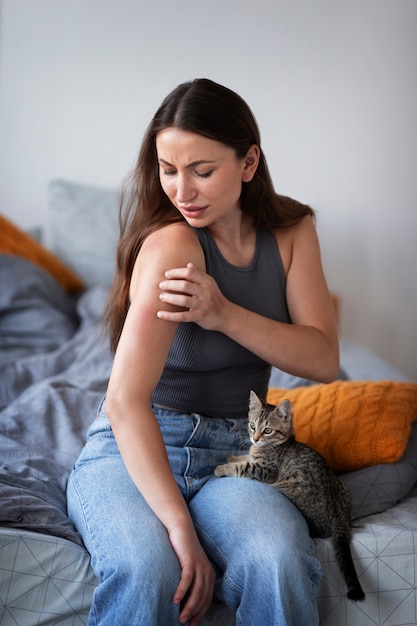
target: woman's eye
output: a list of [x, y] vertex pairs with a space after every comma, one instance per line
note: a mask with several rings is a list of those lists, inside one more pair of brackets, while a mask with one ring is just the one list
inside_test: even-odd
[[195, 172], [198, 177], [203, 178], [209, 178], [213, 172], [213, 170], [209, 170], [211, 171], [200, 173], [202, 172]]
[[176, 171], [174, 170], [163, 170], [163, 175], [166, 176], [172, 176], [176, 174]]

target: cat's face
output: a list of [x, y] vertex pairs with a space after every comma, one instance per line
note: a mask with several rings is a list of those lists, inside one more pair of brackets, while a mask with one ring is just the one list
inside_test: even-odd
[[260, 446], [268, 444], [279, 444], [285, 442], [293, 433], [293, 419], [292, 406], [290, 400], [285, 400], [277, 406], [271, 405], [264, 402], [251, 390], [248, 418], [248, 429], [251, 442], [253, 445]]

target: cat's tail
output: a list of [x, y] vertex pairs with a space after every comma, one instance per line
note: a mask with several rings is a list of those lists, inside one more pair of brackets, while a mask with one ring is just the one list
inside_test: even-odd
[[347, 585], [347, 596], [350, 600], [357, 601], [361, 601], [365, 599], [365, 594], [359, 581], [351, 554], [350, 541], [344, 536], [337, 535], [333, 537], [333, 544], [335, 552], [335, 557]]

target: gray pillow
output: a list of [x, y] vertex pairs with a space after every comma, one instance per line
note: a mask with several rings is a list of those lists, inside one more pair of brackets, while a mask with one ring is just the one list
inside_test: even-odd
[[48, 203], [49, 221], [51, 229], [51, 247], [55, 254], [75, 272], [85, 283], [87, 287], [99, 285], [107, 287], [111, 284], [114, 272], [116, 247], [119, 234], [118, 215], [120, 192], [115, 190], [80, 184], [62, 180], [52, 180], [48, 186]]
[[396, 504], [408, 494], [417, 481], [417, 421], [413, 426], [407, 447], [401, 459], [397, 462], [389, 464], [380, 464], [344, 474], [338, 477], [350, 488], [352, 504], [352, 520], [382, 512]]

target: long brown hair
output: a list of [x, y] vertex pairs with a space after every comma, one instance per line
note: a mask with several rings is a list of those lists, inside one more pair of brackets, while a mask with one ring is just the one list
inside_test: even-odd
[[255, 228], [265, 228], [270, 229], [292, 225], [308, 214], [315, 216], [311, 208], [287, 197], [276, 194], [263, 151], [260, 147], [260, 134], [254, 115], [244, 100], [235, 92], [208, 79], [198, 79], [179, 85], [165, 98], [146, 130], [136, 165], [126, 183], [121, 197], [119, 217], [120, 233], [116, 255], [116, 269], [104, 314], [104, 324], [109, 334], [111, 349], [115, 351], [119, 340], [129, 304], [129, 286], [134, 264], [143, 241], [149, 234], [167, 224], [184, 220], [164, 193], [160, 184], [156, 145], [156, 136], [163, 129], [172, 127], [202, 135], [234, 149], [238, 159], [244, 158], [251, 145], [256, 144], [260, 149], [259, 164], [252, 181], [243, 183], [240, 201], [241, 210], [247, 212], [252, 216]]

